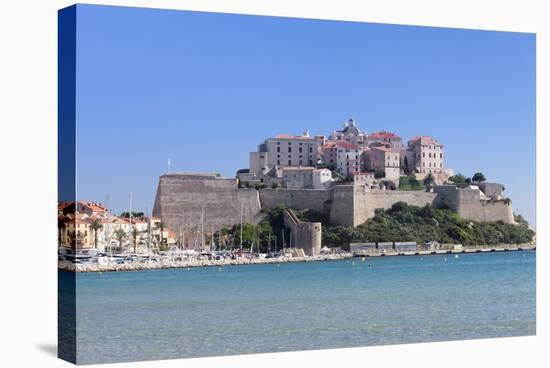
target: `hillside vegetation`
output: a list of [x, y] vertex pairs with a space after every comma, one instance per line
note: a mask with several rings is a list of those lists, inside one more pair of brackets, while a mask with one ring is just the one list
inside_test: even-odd
[[334, 227], [323, 225], [323, 245], [332, 246], [339, 246], [352, 242], [363, 241], [368, 242], [411, 241], [422, 243], [430, 241], [436, 241], [442, 243], [459, 243], [465, 245], [482, 245], [515, 244], [531, 242], [535, 234], [528, 226], [521, 216], [516, 217], [517, 225], [506, 224], [501, 221], [493, 222], [476, 222], [463, 219], [454, 212], [447, 209], [436, 209], [429, 206], [422, 207], [412, 206], [399, 201], [387, 210], [377, 210], [375, 216], [356, 228], [338, 226]]

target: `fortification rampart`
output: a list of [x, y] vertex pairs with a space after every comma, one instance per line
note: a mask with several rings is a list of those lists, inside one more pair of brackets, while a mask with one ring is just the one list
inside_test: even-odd
[[479, 190], [465, 188], [459, 189], [454, 186], [449, 185], [435, 186], [435, 191], [439, 194], [441, 203], [450, 209], [458, 213], [461, 217], [475, 221], [502, 221], [506, 223], [514, 223], [513, 211], [510, 201], [504, 200], [483, 200], [481, 199]]
[[298, 219], [293, 212], [289, 210], [284, 210], [284, 221], [285, 227], [288, 227], [291, 231], [292, 240], [290, 245], [294, 248], [298, 248], [303, 249], [305, 254], [311, 256], [320, 255], [322, 234], [321, 227], [322, 226], [320, 222], [303, 222]]
[[216, 230], [239, 223], [242, 208], [243, 222], [256, 223], [262, 218], [262, 209], [267, 210], [282, 205], [298, 210], [309, 209], [327, 217], [333, 225], [358, 226], [374, 216], [376, 208], [385, 209], [400, 201], [417, 206], [430, 205], [436, 207], [446, 207], [455, 211], [462, 217], [476, 221], [502, 221], [513, 224], [512, 208], [508, 201], [500, 200], [481, 200], [479, 191], [474, 189], [458, 189], [451, 185], [436, 186], [434, 192], [412, 191], [369, 190], [363, 185], [337, 185], [330, 189], [264, 189], [260, 190], [250, 189], [238, 189], [236, 180], [217, 178], [213, 175], [168, 174], [160, 177], [154, 208], [153, 215], [162, 219], [168, 227], [176, 231], [181, 227], [186, 230], [198, 228], [203, 208], [205, 217], [205, 231]]
[[242, 208], [243, 222], [254, 223], [260, 219], [260, 202], [257, 189], [238, 189], [236, 179], [218, 178], [214, 175], [202, 174], [193, 175], [189, 174], [169, 174], [160, 176], [153, 212], [153, 216], [161, 218], [167, 227], [176, 231], [180, 228], [187, 230], [196, 230], [200, 224], [201, 216], [204, 210], [205, 231], [217, 230], [223, 227], [230, 226], [239, 222]]

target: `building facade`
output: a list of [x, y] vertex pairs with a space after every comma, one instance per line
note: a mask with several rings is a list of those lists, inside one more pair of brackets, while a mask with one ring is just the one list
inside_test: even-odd
[[366, 165], [369, 171], [378, 172], [383, 172], [384, 176], [387, 180], [398, 181], [401, 173], [401, 162], [400, 157], [401, 151], [397, 148], [393, 148], [382, 146], [372, 147], [365, 151]]
[[309, 137], [309, 131], [305, 131], [303, 135], [299, 136], [295, 136], [283, 134], [277, 135], [276, 137], [267, 139], [263, 143], [258, 146], [258, 150], [250, 153], [250, 173], [260, 177], [265, 174], [274, 167], [309, 166], [316, 166], [321, 155], [321, 149], [326, 139], [322, 136]]
[[444, 159], [445, 158], [443, 145], [433, 138], [428, 136], [416, 136], [408, 142], [408, 149], [409, 153], [405, 156], [407, 157], [408, 164], [414, 168], [415, 173], [424, 174], [441, 174], [445, 172]]

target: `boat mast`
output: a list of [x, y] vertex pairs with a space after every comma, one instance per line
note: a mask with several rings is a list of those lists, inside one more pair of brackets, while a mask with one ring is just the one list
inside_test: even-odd
[[205, 247], [205, 243], [204, 224], [204, 206], [202, 207], [201, 218], [201, 227], [200, 231], [201, 239], [201, 247], [200, 251], [201, 253], [204, 249]]
[[240, 249], [242, 252], [243, 242], [243, 205], [241, 201], [240, 214]]
[[133, 199], [131, 194], [129, 197], [129, 214], [130, 228], [130, 232], [129, 236], [133, 239], [133, 233], [132, 235], [133, 229], [132, 211], [132, 201]]
[[149, 210], [147, 206], [146, 209], [146, 213], [148, 214], [147, 229], [147, 252], [149, 259], [150, 257], [150, 252], [151, 234], [151, 213], [149, 213]]
[[105, 240], [106, 240], [109, 247], [110, 256], [112, 257], [112, 249], [110, 241], [111, 232], [110, 223], [110, 216], [109, 203], [110, 195], [108, 194], [107, 193], [106, 198], [105, 204], [107, 215], [107, 224], [105, 234]]

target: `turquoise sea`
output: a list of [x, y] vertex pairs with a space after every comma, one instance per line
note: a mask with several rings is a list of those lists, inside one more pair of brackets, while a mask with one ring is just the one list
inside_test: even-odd
[[[77, 359], [80, 364], [178, 358], [362, 346], [530, 335], [536, 334], [535, 311], [535, 274], [536, 252], [515, 252], [450, 255], [372, 258], [321, 262], [238, 266], [184, 269], [157, 270], [98, 274], [78, 274], [76, 282], [76, 327]], [[60, 272], [61, 281], [69, 276], [64, 272]]]

